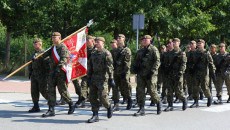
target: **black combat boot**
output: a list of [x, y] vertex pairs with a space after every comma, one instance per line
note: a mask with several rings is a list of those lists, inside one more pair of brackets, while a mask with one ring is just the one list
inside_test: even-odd
[[126, 110], [130, 110], [132, 107], [132, 102], [133, 102], [131, 98], [130, 99], [129, 97], [127, 106]]
[[144, 106], [142, 105], [141, 105], [137, 113], [134, 113], [134, 116], [144, 116], [145, 114]]
[[135, 108], [138, 107], [138, 103], [136, 103], [131, 107]]
[[113, 112], [121, 110], [119, 108], [119, 102], [114, 102], [114, 104], [113, 109], [112, 107]]
[[182, 110], [186, 110], [187, 108], [187, 98], [185, 98], [185, 100], [183, 102]]
[[204, 96], [203, 92], [200, 92], [200, 100], [203, 100]]
[[99, 121], [98, 112], [98, 111], [94, 112], [93, 111], [93, 115], [89, 120], [88, 118], [88, 123], [92, 123], [97, 122]]
[[214, 101], [214, 104], [223, 104], [222, 100], [222, 96], [218, 96], [218, 100]]
[[227, 103], [230, 103], [230, 95], [227, 101]]
[[38, 103], [34, 103], [34, 104], [33, 108], [28, 111], [30, 113], [36, 112], [40, 112], [40, 109]]
[[211, 106], [212, 102], [212, 97], [209, 97], [207, 103], [207, 107]]
[[151, 100], [150, 106], [155, 106], [155, 104], [153, 100]]
[[199, 100], [198, 99], [194, 99], [194, 103], [189, 107], [192, 108], [198, 108], [199, 106]]
[[75, 109], [75, 104], [74, 106], [72, 100], [69, 104], [69, 107], [68, 114], [73, 114], [73, 113]]
[[157, 113], [159, 116], [162, 112], [161, 108], [162, 106], [162, 104], [160, 100], [159, 103], [157, 105]]
[[76, 102], [75, 107], [76, 108], [85, 108], [85, 98], [84, 97], [80, 97], [78, 101]]
[[173, 103], [172, 102], [168, 102], [168, 106], [164, 111], [168, 112], [169, 111], [173, 111]]
[[108, 109], [107, 107], [107, 117], [110, 118], [112, 117], [113, 113], [113, 111], [111, 105], [110, 105]]
[[49, 106], [49, 107], [48, 111], [44, 114], [43, 113], [42, 117], [46, 117], [55, 116], [55, 113], [54, 106]]
[[167, 101], [167, 97], [165, 95], [162, 100], [163, 105], [164, 104], [167, 104], [168, 102]]
[[65, 100], [61, 97], [59, 101], [55, 103], [57, 104], [55, 105], [65, 105], [66, 104]]

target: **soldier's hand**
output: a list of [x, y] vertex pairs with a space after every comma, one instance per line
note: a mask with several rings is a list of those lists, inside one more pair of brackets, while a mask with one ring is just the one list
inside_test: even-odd
[[146, 77], [148, 80], [152, 79], [153, 73], [152, 71], [150, 72], [146, 75]]
[[124, 79], [126, 78], [126, 73], [125, 72], [121, 74], [121, 78]]
[[34, 62], [36, 57], [34, 56], [36, 55], [33, 55], [31, 60], [33, 61], [31, 62]]
[[91, 77], [87, 77], [87, 86], [90, 86], [91, 82]]
[[109, 86], [115, 87], [116, 86], [113, 78], [109, 78], [108, 82]]

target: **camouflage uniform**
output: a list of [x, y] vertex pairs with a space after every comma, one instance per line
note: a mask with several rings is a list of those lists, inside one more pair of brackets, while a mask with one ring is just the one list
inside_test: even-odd
[[53, 48], [52, 48], [46, 52], [43, 56], [44, 57], [50, 56], [50, 74], [48, 80], [48, 102], [49, 106], [55, 106], [56, 102], [56, 85], [58, 88], [58, 90], [61, 95], [63, 98], [67, 103], [71, 103], [72, 102], [71, 98], [67, 89], [66, 79], [66, 75], [65, 71], [62, 70], [62, 67], [67, 64], [67, 59], [69, 56], [68, 48], [62, 43], [61, 43], [56, 46], [56, 50], [59, 56], [60, 56], [60, 60], [58, 64], [56, 63], [52, 53]]
[[[31, 95], [33, 102], [34, 103], [38, 103], [39, 99], [39, 91], [45, 99], [48, 99], [47, 90], [47, 80], [49, 69], [49, 61], [48, 57], [46, 58], [39, 58], [38, 60], [34, 60], [29, 66], [28, 68], [31, 76]], [[33, 57], [35, 57], [44, 52], [44, 49], [39, 50], [41, 51], [35, 51], [32, 56]]]
[[195, 49], [194, 51], [190, 50], [190, 51], [186, 53], [187, 59], [187, 66], [185, 76], [186, 74], [187, 84], [188, 92], [189, 96], [191, 96], [193, 92], [192, 93], [193, 89], [192, 87], [194, 83], [194, 79], [193, 75], [194, 77], [193, 73], [194, 75], [193, 68], [193, 64], [194, 64], [192, 59], [192, 55], [196, 54], [195, 53]]
[[[214, 62], [216, 66], [216, 80], [215, 85], [216, 89], [217, 93], [216, 91], [216, 96], [218, 97], [223, 95], [223, 85], [224, 81], [227, 87], [228, 95], [230, 95], [230, 77], [228, 73], [230, 70], [229, 66], [230, 64], [230, 54], [226, 52], [223, 54], [219, 53], [216, 57], [214, 61]], [[227, 70], [227, 74], [226, 72]]]
[[[212, 81], [215, 87], [216, 82], [215, 84], [216, 80], [214, 79], [213, 78], [211, 75], [213, 73], [210, 69], [209, 72], [209, 88], [212, 95]], [[216, 65], [215, 60], [216, 62], [216, 58], [218, 54], [219, 53], [214, 52], [216, 53], [212, 54], [211, 55], [213, 59], [214, 65]]]
[[131, 52], [129, 48], [127, 47], [123, 47], [125, 48], [118, 47], [114, 53], [114, 78], [116, 85], [116, 86], [113, 90], [113, 101], [115, 102], [119, 102], [119, 92], [120, 90], [122, 97], [123, 95], [125, 99], [131, 99], [131, 87], [129, 79], [130, 78], [130, 74], [131, 58]]
[[[157, 88], [160, 91], [161, 87], [163, 86], [163, 82], [164, 80], [163, 80], [164, 75], [163, 75], [163, 66], [161, 64], [158, 70], [158, 75], [157, 75]], [[163, 61], [163, 54], [162, 53], [160, 54], [160, 60], [162, 64], [162, 61]], [[162, 89], [164, 89], [162, 88]], [[162, 91], [163, 91], [163, 90]]]
[[89, 61], [88, 72], [87, 71], [88, 76], [91, 80], [90, 87], [90, 92], [89, 97], [92, 108], [92, 112], [98, 112], [99, 108], [99, 100], [101, 101], [105, 108], [109, 108], [110, 106], [110, 104], [108, 96], [108, 87], [107, 83], [108, 81], [108, 77], [113, 78], [113, 60], [111, 54], [108, 50], [104, 49], [100, 51], [97, 50], [93, 52]]
[[156, 88], [157, 83], [157, 79], [158, 69], [160, 65], [160, 55], [158, 50], [157, 49], [157, 48], [150, 44], [147, 48], [141, 48], [141, 49], [137, 51], [134, 61], [135, 70], [137, 74], [137, 83], [136, 94], [137, 102], [139, 106], [144, 106], [146, 97], [145, 94], [145, 88], [147, 87], [149, 91], [151, 98], [156, 104], [160, 103], [160, 98], [158, 95]]
[[204, 93], [204, 95], [208, 98], [212, 97], [210, 91], [208, 87], [209, 81], [209, 69], [212, 69], [214, 73], [215, 71], [215, 67], [213, 63], [213, 60], [210, 53], [204, 49], [202, 50], [196, 50], [196, 51], [193, 56], [192, 54], [192, 58], [194, 65], [193, 73], [194, 73], [193, 79], [194, 77], [193, 88], [193, 98], [196, 99], [194, 100], [199, 99], [199, 93], [201, 90], [202, 89]]
[[166, 84], [168, 93], [167, 94], [167, 99], [169, 103], [172, 103], [173, 101], [173, 94], [175, 91], [176, 96], [182, 101], [184, 102], [186, 99], [183, 90], [183, 75], [185, 71], [186, 67], [187, 57], [186, 59], [186, 54], [179, 49], [177, 50], [173, 49], [175, 50], [169, 51], [168, 55], [164, 58], [164, 62], [166, 70], [165, 69], [168, 78]]

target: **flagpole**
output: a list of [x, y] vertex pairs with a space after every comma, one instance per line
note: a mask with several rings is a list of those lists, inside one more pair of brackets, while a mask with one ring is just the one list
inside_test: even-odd
[[[61, 39], [61, 43], [67, 40], [73, 36], [74, 35], [83, 30], [87, 27], [89, 27], [93, 24], [93, 20], [92, 19], [88, 22], [90, 23], [86, 23], [88, 24], [75, 32], [71, 34], [62, 40]], [[1, 80], [6, 80], [7, 79], [22, 69], [28, 65], [33, 61], [31, 59], [30, 61], [23, 65], [19, 68], [10, 74], [8, 75], [4, 78]], [[34, 58], [36, 59], [43, 55], [46, 51], [50, 50], [52, 47], [49, 48], [42, 53], [40, 54], [36, 57]]]

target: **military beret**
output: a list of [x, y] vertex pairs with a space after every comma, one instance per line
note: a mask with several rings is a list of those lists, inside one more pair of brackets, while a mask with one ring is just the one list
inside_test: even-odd
[[105, 42], [105, 41], [104, 37], [97, 37], [96, 40], [99, 40]]
[[41, 42], [43, 41], [39, 38], [35, 38], [33, 42], [34, 43]]
[[110, 43], [117, 43], [117, 40], [113, 39]]
[[190, 44], [196, 44], [196, 41], [192, 40], [191, 42], [190, 40]]
[[220, 47], [221, 46], [225, 47], [225, 44], [224, 43], [220, 43], [219, 46]]
[[167, 46], [163, 45], [162, 44], [161, 49], [165, 49], [166, 47]]
[[53, 31], [52, 36], [60, 36], [62, 35], [58, 32], [54, 32]]
[[151, 39], [153, 38], [149, 35], [143, 35], [145, 36], [141, 38], [143, 39]]
[[211, 44], [211, 48], [212, 47], [216, 48], [216, 45], [215, 44]]
[[200, 39], [196, 42], [200, 42], [205, 44], [205, 41], [202, 39]]
[[173, 42], [180, 42], [180, 39], [179, 38], [175, 38], [174, 37]]
[[90, 35], [88, 35], [86, 39], [94, 39], [95, 41], [95, 37]]
[[118, 37], [126, 38], [125, 37], [125, 35], [121, 34], [119, 34]]
[[171, 39], [169, 39], [168, 42], [169, 43], [173, 42], [173, 40]]

